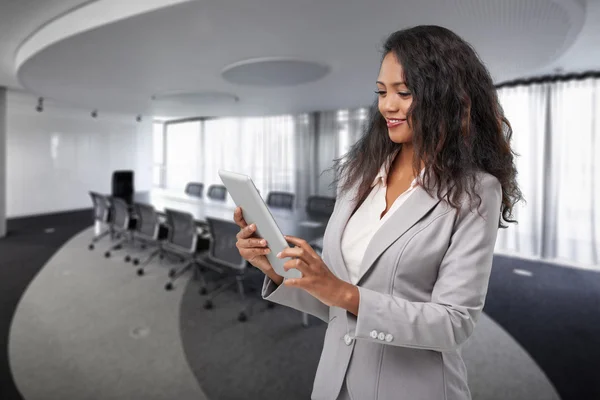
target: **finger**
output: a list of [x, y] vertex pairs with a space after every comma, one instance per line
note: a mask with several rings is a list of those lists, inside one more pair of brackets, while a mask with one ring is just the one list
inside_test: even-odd
[[320, 258], [313, 248], [303, 239], [297, 237], [286, 235], [285, 238], [288, 242], [301, 248], [305, 251], [307, 255], [314, 257]]
[[244, 259], [249, 260], [250, 260], [256, 257], [266, 255], [270, 253], [272, 251], [268, 248], [252, 248], [250, 249], [240, 249], [240, 254]]
[[245, 220], [243, 216], [243, 213], [241, 207], [236, 207], [235, 211], [234, 212], [234, 222], [239, 226], [242, 228], [244, 228], [248, 225]]
[[240, 230], [236, 236], [237, 239], [246, 239], [252, 236], [255, 232], [256, 228], [255, 224], [251, 224]]
[[283, 283], [285, 286], [292, 287], [304, 288], [305, 284], [305, 279], [301, 278], [291, 278], [289, 279], [284, 279]]
[[295, 269], [299, 270], [302, 274], [304, 276], [305, 276], [310, 272], [307, 264], [302, 261], [303, 260], [297, 259], [293, 259], [284, 263], [283, 267], [286, 272], [290, 270], [291, 269]]
[[305, 250], [300, 247], [296, 247], [292, 248], [288, 247], [283, 250], [277, 254], [277, 257], [282, 259], [287, 257], [298, 258], [307, 264], [311, 264], [314, 260], [314, 258], [310, 257]]
[[241, 249], [242, 248], [263, 248], [267, 246], [267, 243], [265, 239], [255, 238], [251, 238], [249, 239], [238, 239], [237, 243], [237, 247]]

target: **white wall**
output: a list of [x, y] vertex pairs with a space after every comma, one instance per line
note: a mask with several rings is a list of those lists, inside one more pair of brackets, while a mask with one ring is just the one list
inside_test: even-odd
[[35, 111], [38, 98], [18, 92], [10, 91], [7, 97], [6, 127], [7, 145], [7, 217], [16, 217], [92, 207], [88, 192], [92, 190], [104, 193], [110, 193], [112, 171], [119, 169], [130, 169], [135, 171], [135, 190], [150, 190], [152, 183], [152, 121], [148, 118], [138, 123], [133, 115], [106, 115], [100, 111], [96, 120], [90, 116], [90, 110], [77, 109], [54, 103], [44, 102], [44, 113]]

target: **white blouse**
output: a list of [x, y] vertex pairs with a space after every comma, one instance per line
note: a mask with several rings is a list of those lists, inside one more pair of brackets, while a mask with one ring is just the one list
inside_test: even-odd
[[410, 196], [415, 190], [417, 178], [413, 180], [410, 187], [396, 199], [386, 214], [380, 219], [381, 214], [386, 208], [387, 176], [394, 157], [392, 156], [380, 169], [378, 174], [372, 184], [372, 189], [368, 196], [350, 219], [347, 224], [342, 236], [341, 248], [343, 258], [349, 274], [352, 284], [356, 284], [359, 278], [360, 266], [368, 245], [374, 235], [377, 231], [384, 223]]

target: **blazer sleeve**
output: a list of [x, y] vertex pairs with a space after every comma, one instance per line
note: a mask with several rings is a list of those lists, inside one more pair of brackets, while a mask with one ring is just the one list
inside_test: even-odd
[[284, 285], [277, 286], [269, 277], [265, 277], [262, 290], [262, 297], [267, 300], [273, 302], [296, 309], [302, 312], [308, 313], [326, 322], [329, 320], [329, 307], [305, 291], [301, 289], [293, 287], [288, 287]]
[[348, 318], [356, 318], [356, 326], [355, 337], [359, 340], [368, 340], [383, 344], [440, 351], [448, 351], [456, 349], [469, 338], [482, 311], [487, 292], [499, 222], [501, 207], [502, 192], [500, 182], [492, 175], [486, 175], [481, 184], [479, 214], [476, 209], [469, 210], [468, 204], [461, 204], [449, 246], [442, 260], [432, 294], [430, 302], [413, 302], [394, 296], [359, 287], [359, 305], [358, 318], [347, 312]]

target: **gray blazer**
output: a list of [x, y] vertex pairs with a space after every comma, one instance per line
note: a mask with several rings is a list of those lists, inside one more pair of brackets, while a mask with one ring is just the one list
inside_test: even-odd
[[[465, 365], [461, 356], [461, 345], [469, 338], [482, 311], [487, 291], [500, 215], [502, 194], [500, 182], [490, 174], [479, 172], [477, 193], [481, 196], [480, 216], [474, 208], [470, 212], [466, 195], [459, 210], [453, 209], [443, 200], [430, 197], [420, 185], [406, 201], [382, 226], [370, 241], [363, 259], [358, 285], [360, 296], [358, 318], [342, 308], [328, 307], [301, 289], [275, 285], [269, 278], [265, 279], [262, 295], [265, 299], [309, 313], [328, 323], [312, 394], [312, 399], [337, 400], [345, 378], [348, 391], [353, 400], [396, 399], [423, 400], [465, 400], [471, 398]], [[341, 251], [342, 234], [355, 206], [351, 199], [355, 193], [355, 189], [340, 195], [326, 229], [323, 244], [323, 261], [337, 277], [350, 282]]]

